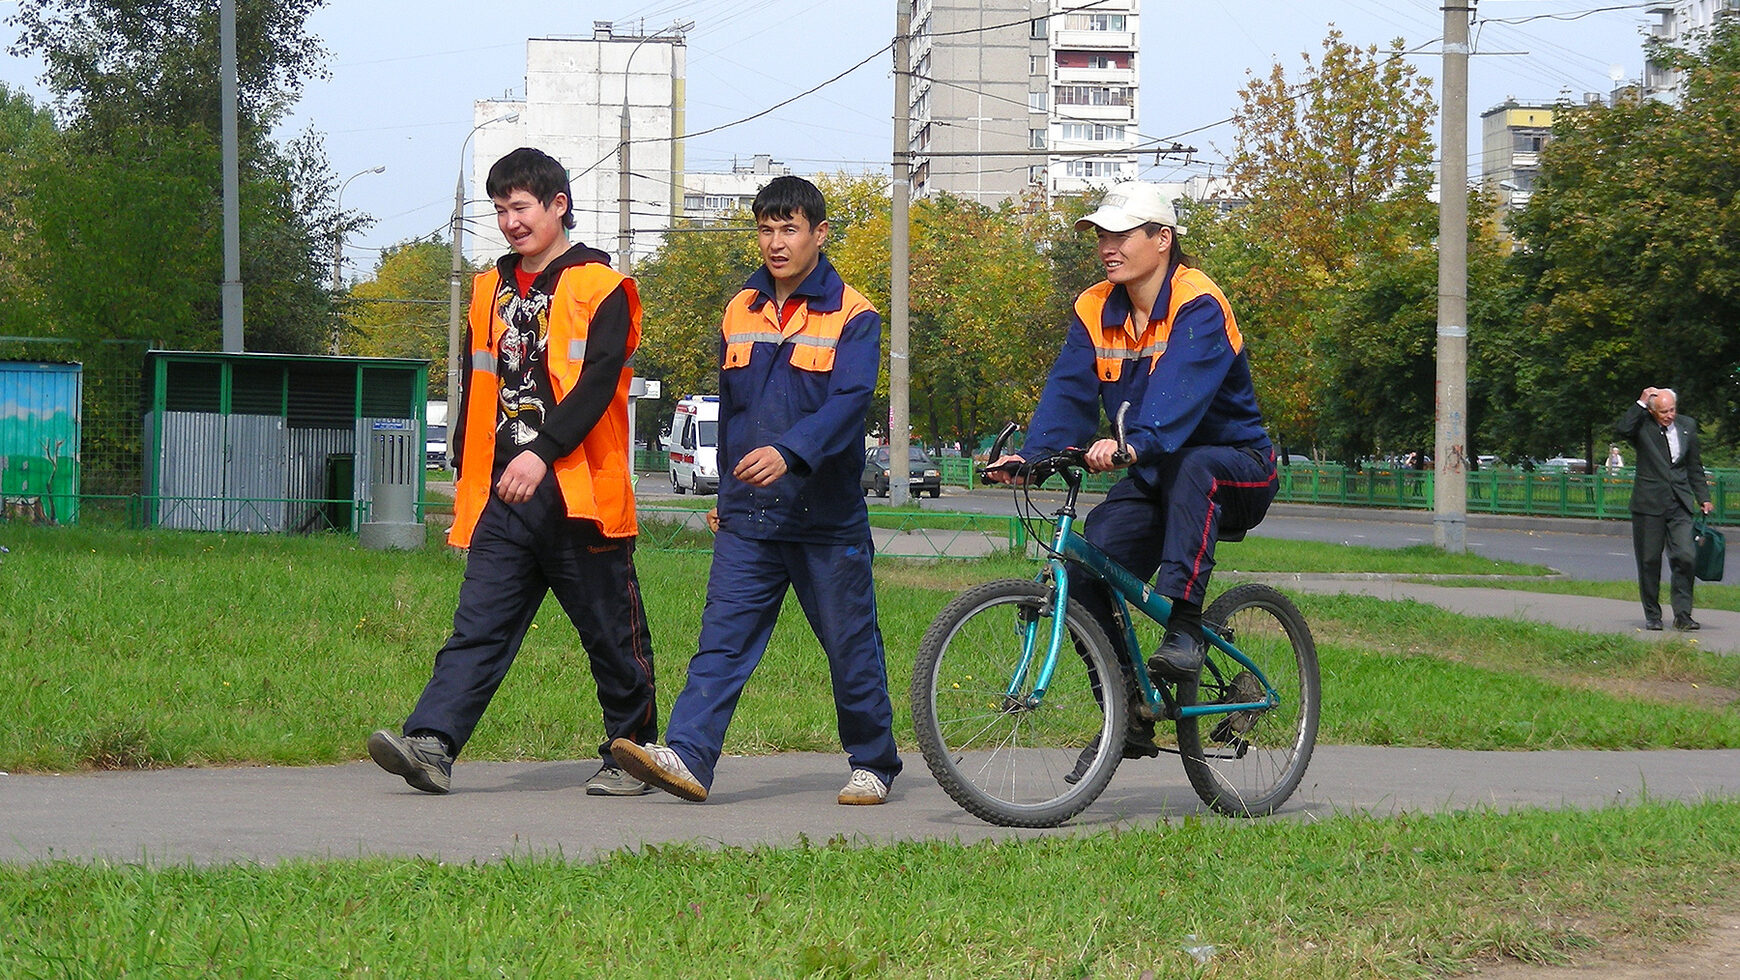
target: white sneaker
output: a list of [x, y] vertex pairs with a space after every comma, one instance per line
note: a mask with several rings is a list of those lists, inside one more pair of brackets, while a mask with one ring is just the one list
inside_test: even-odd
[[887, 802], [888, 787], [876, 774], [864, 769], [854, 769], [848, 782], [838, 795], [837, 802], [843, 805], [878, 805]]
[[628, 739], [618, 738], [611, 743], [610, 750], [618, 766], [635, 778], [685, 800], [700, 802], [707, 800], [708, 789], [700, 785], [681, 758], [670, 747], [656, 743], [638, 744]]

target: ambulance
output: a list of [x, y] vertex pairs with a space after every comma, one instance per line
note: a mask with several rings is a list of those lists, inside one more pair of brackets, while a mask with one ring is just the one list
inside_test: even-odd
[[682, 399], [677, 403], [668, 441], [670, 477], [673, 491], [678, 494], [689, 492], [712, 494], [717, 493], [719, 486], [718, 453], [718, 425], [719, 401], [717, 395], [692, 395]]

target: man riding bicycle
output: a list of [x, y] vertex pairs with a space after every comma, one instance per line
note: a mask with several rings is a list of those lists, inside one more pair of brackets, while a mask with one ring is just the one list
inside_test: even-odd
[[[1089, 469], [1101, 473], [1127, 464], [1128, 472], [1087, 516], [1084, 537], [1143, 581], [1157, 574], [1156, 590], [1172, 602], [1172, 613], [1160, 647], [1147, 663], [1151, 673], [1176, 680], [1193, 680], [1203, 665], [1202, 610], [1218, 537], [1242, 532], [1260, 523], [1277, 491], [1275, 455], [1261, 419], [1242, 336], [1224, 295], [1179, 246], [1183, 233], [1173, 204], [1151, 184], [1133, 180], [1113, 186], [1096, 211], [1075, 223], [1078, 231], [1095, 228], [1106, 279], [1078, 296], [1062, 350], [1051, 369], [1021, 453], [993, 461], [987, 477], [1003, 483], [1023, 478], [996, 467], [1086, 444], [1098, 430], [1101, 406], [1111, 418], [1127, 402], [1126, 447], [1109, 438], [1091, 442], [1086, 457]], [[1112, 601], [1098, 582], [1075, 593], [1121, 653], [1125, 633], [1112, 619]], [[1157, 755], [1150, 720], [1130, 733], [1126, 757]], [[1130, 459], [1114, 457], [1123, 448]]]

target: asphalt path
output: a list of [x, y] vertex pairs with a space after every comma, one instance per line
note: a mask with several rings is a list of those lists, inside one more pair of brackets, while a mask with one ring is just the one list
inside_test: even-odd
[[[596, 761], [459, 762], [449, 796], [423, 795], [367, 762], [317, 767], [263, 767], [90, 774], [0, 776], [0, 862], [19, 864], [61, 859], [172, 864], [416, 856], [447, 861], [481, 861], [540, 855], [587, 861], [619, 850], [678, 841], [702, 847], [780, 845], [841, 839], [862, 845], [917, 840], [973, 841], [1078, 834], [1145, 826], [1209, 813], [1189, 787], [1176, 757], [1125, 762], [1099, 800], [1070, 825], [1054, 830], [1016, 830], [986, 825], [950, 801], [914, 752], [883, 807], [840, 807], [833, 798], [847, 776], [843, 757], [828, 754], [792, 753], [722, 760], [711, 800], [695, 805], [661, 794], [632, 798], [587, 797], [582, 788]], [[1601, 807], [1644, 799], [1692, 801], [1740, 796], [1740, 750], [1486, 752], [1320, 745], [1302, 784], [1280, 818], [1316, 820], [1355, 813], [1380, 815], [1474, 809]]]

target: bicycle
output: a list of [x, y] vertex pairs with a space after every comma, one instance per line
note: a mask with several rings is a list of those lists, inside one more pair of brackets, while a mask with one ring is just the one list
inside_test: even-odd
[[[1076, 504], [1086, 467], [1084, 450], [1070, 449], [1020, 465], [1029, 493], [1016, 490], [1019, 517], [1032, 526], [1041, 514], [1030, 493], [1052, 475], [1061, 475], [1068, 489], [1065, 504], [1053, 515], [1047, 566], [1036, 578], [995, 580], [960, 593], [934, 620], [921, 642], [912, 676], [911, 703], [916, 735], [928, 767], [944, 790], [967, 811], [995, 825], [1054, 828], [1093, 804], [1122, 762], [1130, 713], [1175, 726], [1176, 747], [1161, 749], [1181, 755], [1189, 784], [1208, 807], [1227, 816], [1269, 816], [1292, 795], [1310, 762], [1320, 714], [1320, 681], [1315, 645], [1305, 618], [1285, 595], [1265, 584], [1240, 584], [1217, 598], [1203, 613], [1207, 658], [1198, 681], [1170, 682], [1149, 675], [1137, 635], [1135, 611], [1163, 629], [1171, 610], [1170, 602], [1075, 532]], [[1107, 585], [1128, 656], [1121, 664], [1099, 623], [1070, 594], [1074, 567]], [[989, 459], [998, 459], [1015, 426], [1009, 425], [995, 442]], [[1066, 636], [1076, 656], [1064, 654]]]

